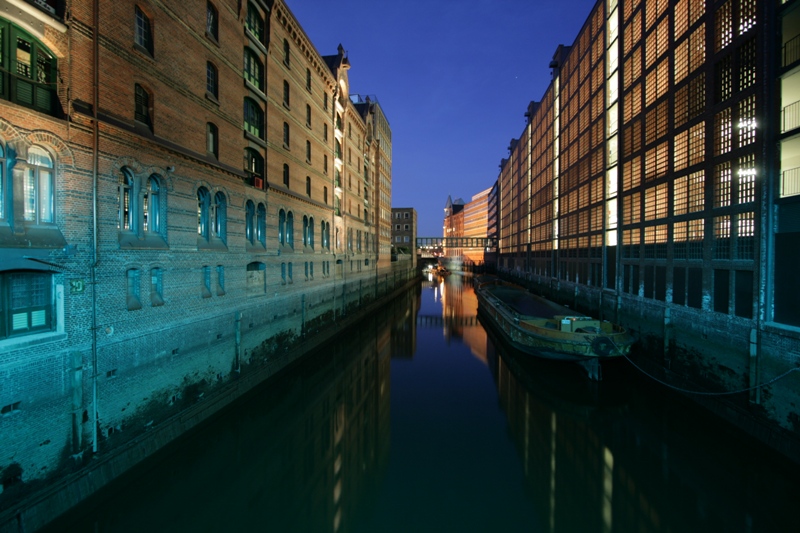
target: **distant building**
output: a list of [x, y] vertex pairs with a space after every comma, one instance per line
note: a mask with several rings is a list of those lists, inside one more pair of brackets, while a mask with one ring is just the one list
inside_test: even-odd
[[[480, 265], [484, 263], [486, 251], [482, 241], [487, 238], [488, 222], [489, 195], [491, 187], [473, 196], [471, 201], [465, 204], [463, 200], [459, 198], [454, 201], [449, 196], [445, 207], [444, 236], [454, 239], [444, 249], [444, 256], [451, 258], [458, 258], [459, 262], [468, 265]], [[473, 237], [474, 243], [468, 240]]]
[[391, 237], [393, 252], [393, 256], [398, 256], [407, 255], [412, 256], [415, 265], [416, 263], [417, 214], [415, 208], [393, 208], [391, 209], [392, 217], [392, 224]]

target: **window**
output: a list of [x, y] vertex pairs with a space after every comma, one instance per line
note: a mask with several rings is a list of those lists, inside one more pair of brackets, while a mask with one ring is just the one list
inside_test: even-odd
[[307, 176], [306, 179], [306, 193], [308, 197], [311, 197], [311, 180], [310, 176]]
[[260, 139], [264, 139], [264, 114], [260, 106], [253, 100], [246, 97], [244, 100], [244, 128], [246, 132]]
[[266, 208], [263, 203], [259, 203], [257, 207], [256, 230], [256, 239], [260, 242], [262, 246], [266, 247]]
[[161, 188], [159, 180], [154, 176], [150, 176], [147, 180], [143, 196], [143, 230], [146, 232], [159, 233], [161, 230]]
[[304, 248], [309, 246], [309, 218], [304, 215], [303, 218], [303, 232], [302, 234], [303, 244]]
[[283, 47], [284, 57], [283, 61], [286, 66], [290, 66], [290, 46], [288, 40], [284, 39], [283, 42]]
[[286, 245], [285, 237], [286, 217], [285, 211], [282, 208], [279, 212], [278, 229], [278, 237], [279, 245]]
[[135, 44], [150, 55], [153, 56], [153, 37], [151, 21], [143, 11], [137, 6], [135, 6]]
[[306, 161], [310, 163], [311, 161], [311, 143], [308, 139], [306, 142]]
[[324, 124], [323, 131], [323, 137], [326, 142], [328, 139], [328, 125], [326, 124]]
[[215, 99], [219, 98], [218, 97], [218, 70], [211, 62], [207, 62], [207, 84], [206, 88], [207, 96], [211, 96]]
[[214, 6], [211, 2], [207, 2], [206, 34], [208, 36], [212, 38], [216, 41], [218, 41], [218, 12]]
[[207, 123], [207, 153], [214, 156], [214, 158], [219, 158], [218, 147], [218, 141], [219, 135], [217, 126], [212, 123]]
[[323, 157], [323, 173], [326, 174], [327, 174], [328, 170], [328, 157], [326, 153]]
[[284, 80], [283, 83], [283, 103], [285, 107], [289, 108], [290, 106], [290, 90], [288, 81]]
[[8, 271], [0, 273], [0, 339], [16, 336], [32, 334], [54, 330], [55, 326], [53, 313], [54, 303], [52, 285], [52, 275], [48, 273], [24, 271]]
[[210, 194], [207, 188], [203, 187], [200, 187], [197, 192], [198, 208], [197, 207], [198, 223], [198, 235], [203, 239], [208, 240], [210, 236], [210, 220], [209, 218], [211, 209], [210, 202]]
[[286, 121], [283, 124], [283, 147], [287, 149], [291, 148], [290, 147], [290, 132], [289, 125]]
[[52, 158], [45, 150], [37, 146], [32, 146], [28, 151], [28, 165], [25, 170], [23, 187], [24, 221], [36, 224], [54, 224], [54, 167]]
[[128, 310], [136, 310], [141, 309], [140, 292], [140, 271], [137, 269], [128, 269], [126, 274], [127, 284], [126, 302]]
[[306, 125], [311, 128], [311, 107], [307, 103], [306, 108]]
[[253, 4], [253, 3], [249, 1], [247, 15], [245, 22], [246, 28], [258, 42], [263, 44], [265, 40], [265, 25], [264, 20], [259, 11]]
[[253, 296], [263, 294], [266, 292], [266, 265], [261, 262], [252, 262], [246, 265], [246, 290], [248, 296]]
[[313, 217], [309, 217], [308, 230], [308, 245], [313, 251], [314, 247], [314, 219]]
[[285, 242], [288, 247], [294, 248], [294, 243], [293, 238], [294, 234], [293, 225], [293, 213], [289, 212], [286, 217], [286, 229]]
[[306, 68], [306, 87], [308, 91], [311, 91], [311, 73], [310, 69]]
[[214, 209], [214, 235], [225, 241], [226, 233], [226, 196], [220, 191], [215, 194]]
[[255, 238], [255, 205], [252, 200], [248, 200], [246, 204], [245, 213], [245, 235], [246, 239], [249, 243], [254, 244]]
[[212, 296], [211, 289], [211, 271], [210, 266], [203, 266], [201, 273], [201, 296], [204, 298], [209, 298]]
[[152, 130], [153, 121], [152, 121], [150, 93], [139, 84], [135, 84], [135, 110], [134, 119], [139, 122], [145, 125], [148, 129]]
[[57, 97], [57, 61], [54, 55], [40, 42], [18, 27], [4, 20], [0, 20], [0, 71], [3, 75], [0, 79], [0, 98], [12, 101], [18, 104], [54, 116], [60, 109]]
[[152, 268], [150, 271], [150, 293], [151, 305], [154, 307], [164, 305], [163, 294], [163, 283], [162, 279], [163, 275], [163, 270], [160, 268]]
[[283, 168], [283, 183], [288, 189], [290, 185], [290, 178], [289, 165], [284, 163]]
[[6, 163], [4, 146], [0, 143], [0, 220], [5, 220], [5, 198], [6, 200], [5, 191], [6, 184], [5, 177], [5, 173]]
[[244, 79], [261, 92], [264, 90], [264, 70], [263, 65], [253, 50], [248, 47], [244, 47]]
[[252, 175], [263, 179], [264, 161], [263, 157], [254, 149], [249, 147], [245, 149], [244, 159], [245, 157], [245, 169], [252, 174]]
[[226, 293], [225, 288], [224, 265], [217, 265], [216, 269], [217, 277], [217, 284], [216, 291], [218, 296], [224, 296]]
[[323, 191], [323, 200], [326, 205], [327, 205], [328, 201], [328, 191], [327, 186], [324, 186]]
[[[323, 107], [326, 111], [328, 108], [328, 94], [326, 93], [324, 93], [323, 103]], [[326, 137], [327, 139], [327, 136]]]

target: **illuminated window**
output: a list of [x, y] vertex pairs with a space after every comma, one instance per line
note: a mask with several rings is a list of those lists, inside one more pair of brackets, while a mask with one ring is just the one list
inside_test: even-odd
[[747, 146], [755, 142], [756, 130], [755, 107], [756, 109], [755, 95], [752, 95], [739, 102], [739, 106], [738, 137], [739, 147]]
[[738, 159], [738, 203], [743, 204], [755, 201], [755, 179], [756, 175], [755, 158], [754, 154], [749, 154]]
[[715, 115], [714, 124], [714, 155], [721, 155], [730, 151], [732, 146], [732, 126], [731, 109], [729, 108], [721, 111]]
[[714, 259], [730, 259], [730, 253], [731, 221], [729, 215], [722, 215], [713, 218], [714, 232]]
[[660, 144], [648, 150], [645, 155], [645, 180], [650, 181], [665, 176], [667, 172], [669, 161], [669, 141], [665, 141]]
[[53, 159], [42, 147], [33, 146], [28, 149], [28, 165], [24, 170], [24, 177], [22, 189], [23, 195], [23, 208], [24, 220], [33, 224], [54, 224], [55, 202], [54, 166]]
[[733, 37], [733, 21], [732, 8], [733, 0], [729, 0], [719, 8], [715, 15], [715, 51], [718, 52], [732, 43]]
[[723, 207], [731, 205], [731, 179], [732, 175], [730, 162], [725, 162], [715, 166], [714, 185], [714, 208]]
[[756, 39], [752, 38], [739, 47], [739, 91], [742, 91], [756, 84]]
[[757, 4], [756, 0], [739, 0], [739, 26], [738, 24], [739, 35], [742, 35], [746, 33], [756, 25]]

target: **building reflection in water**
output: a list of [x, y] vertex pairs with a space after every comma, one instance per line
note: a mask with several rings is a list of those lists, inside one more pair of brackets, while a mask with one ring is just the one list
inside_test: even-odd
[[663, 395], [647, 389], [648, 382], [632, 385], [626, 370], [618, 369], [616, 378], [598, 384], [588, 382], [569, 365], [527, 358], [511, 351], [489, 331], [488, 359], [515, 446], [522, 461], [526, 484], [541, 518], [540, 529], [555, 532], [592, 531], [604, 532], [725, 531], [798, 531], [799, 520], [792, 504], [800, 494], [797, 471], [780, 471], [786, 462], [749, 442], [740, 442], [744, 437], [676, 394], [666, 402]]
[[370, 319], [349, 330], [336, 341], [275, 376], [226, 411], [221, 416], [185, 438], [127, 478], [125, 486], [98, 496], [49, 526], [49, 531], [139, 532], [151, 529], [162, 531], [349, 531], [360, 513], [368, 512], [381, 484], [389, 457], [390, 423], [390, 359], [396, 351], [402, 355], [413, 352], [415, 317], [419, 296], [419, 289], [401, 296]]
[[445, 278], [428, 273], [428, 292], [432, 292], [434, 301], [441, 302], [441, 315], [430, 315], [420, 314], [417, 319], [417, 326], [422, 327], [441, 327], [445, 339], [449, 341], [454, 338], [459, 339], [467, 346], [475, 357], [486, 364], [486, 351], [487, 339], [485, 330], [479, 323], [477, 316], [478, 301], [472, 286], [472, 278], [458, 275], [452, 275]]

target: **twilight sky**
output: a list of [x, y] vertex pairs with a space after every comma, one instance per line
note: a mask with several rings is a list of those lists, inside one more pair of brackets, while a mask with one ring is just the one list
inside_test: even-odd
[[372, 0], [285, 0], [321, 55], [334, 55], [340, 42], [346, 50], [352, 67], [349, 72], [351, 94], [376, 95], [391, 125], [393, 146], [392, 207], [414, 207], [418, 213], [418, 236], [441, 236], [444, 208], [448, 195], [469, 202], [474, 195], [491, 186], [498, 177], [500, 160], [508, 155], [509, 141], [521, 135], [528, 102], [541, 99], [551, 79], [549, 64], [558, 44], [571, 45], [595, 5], [595, 0]]

